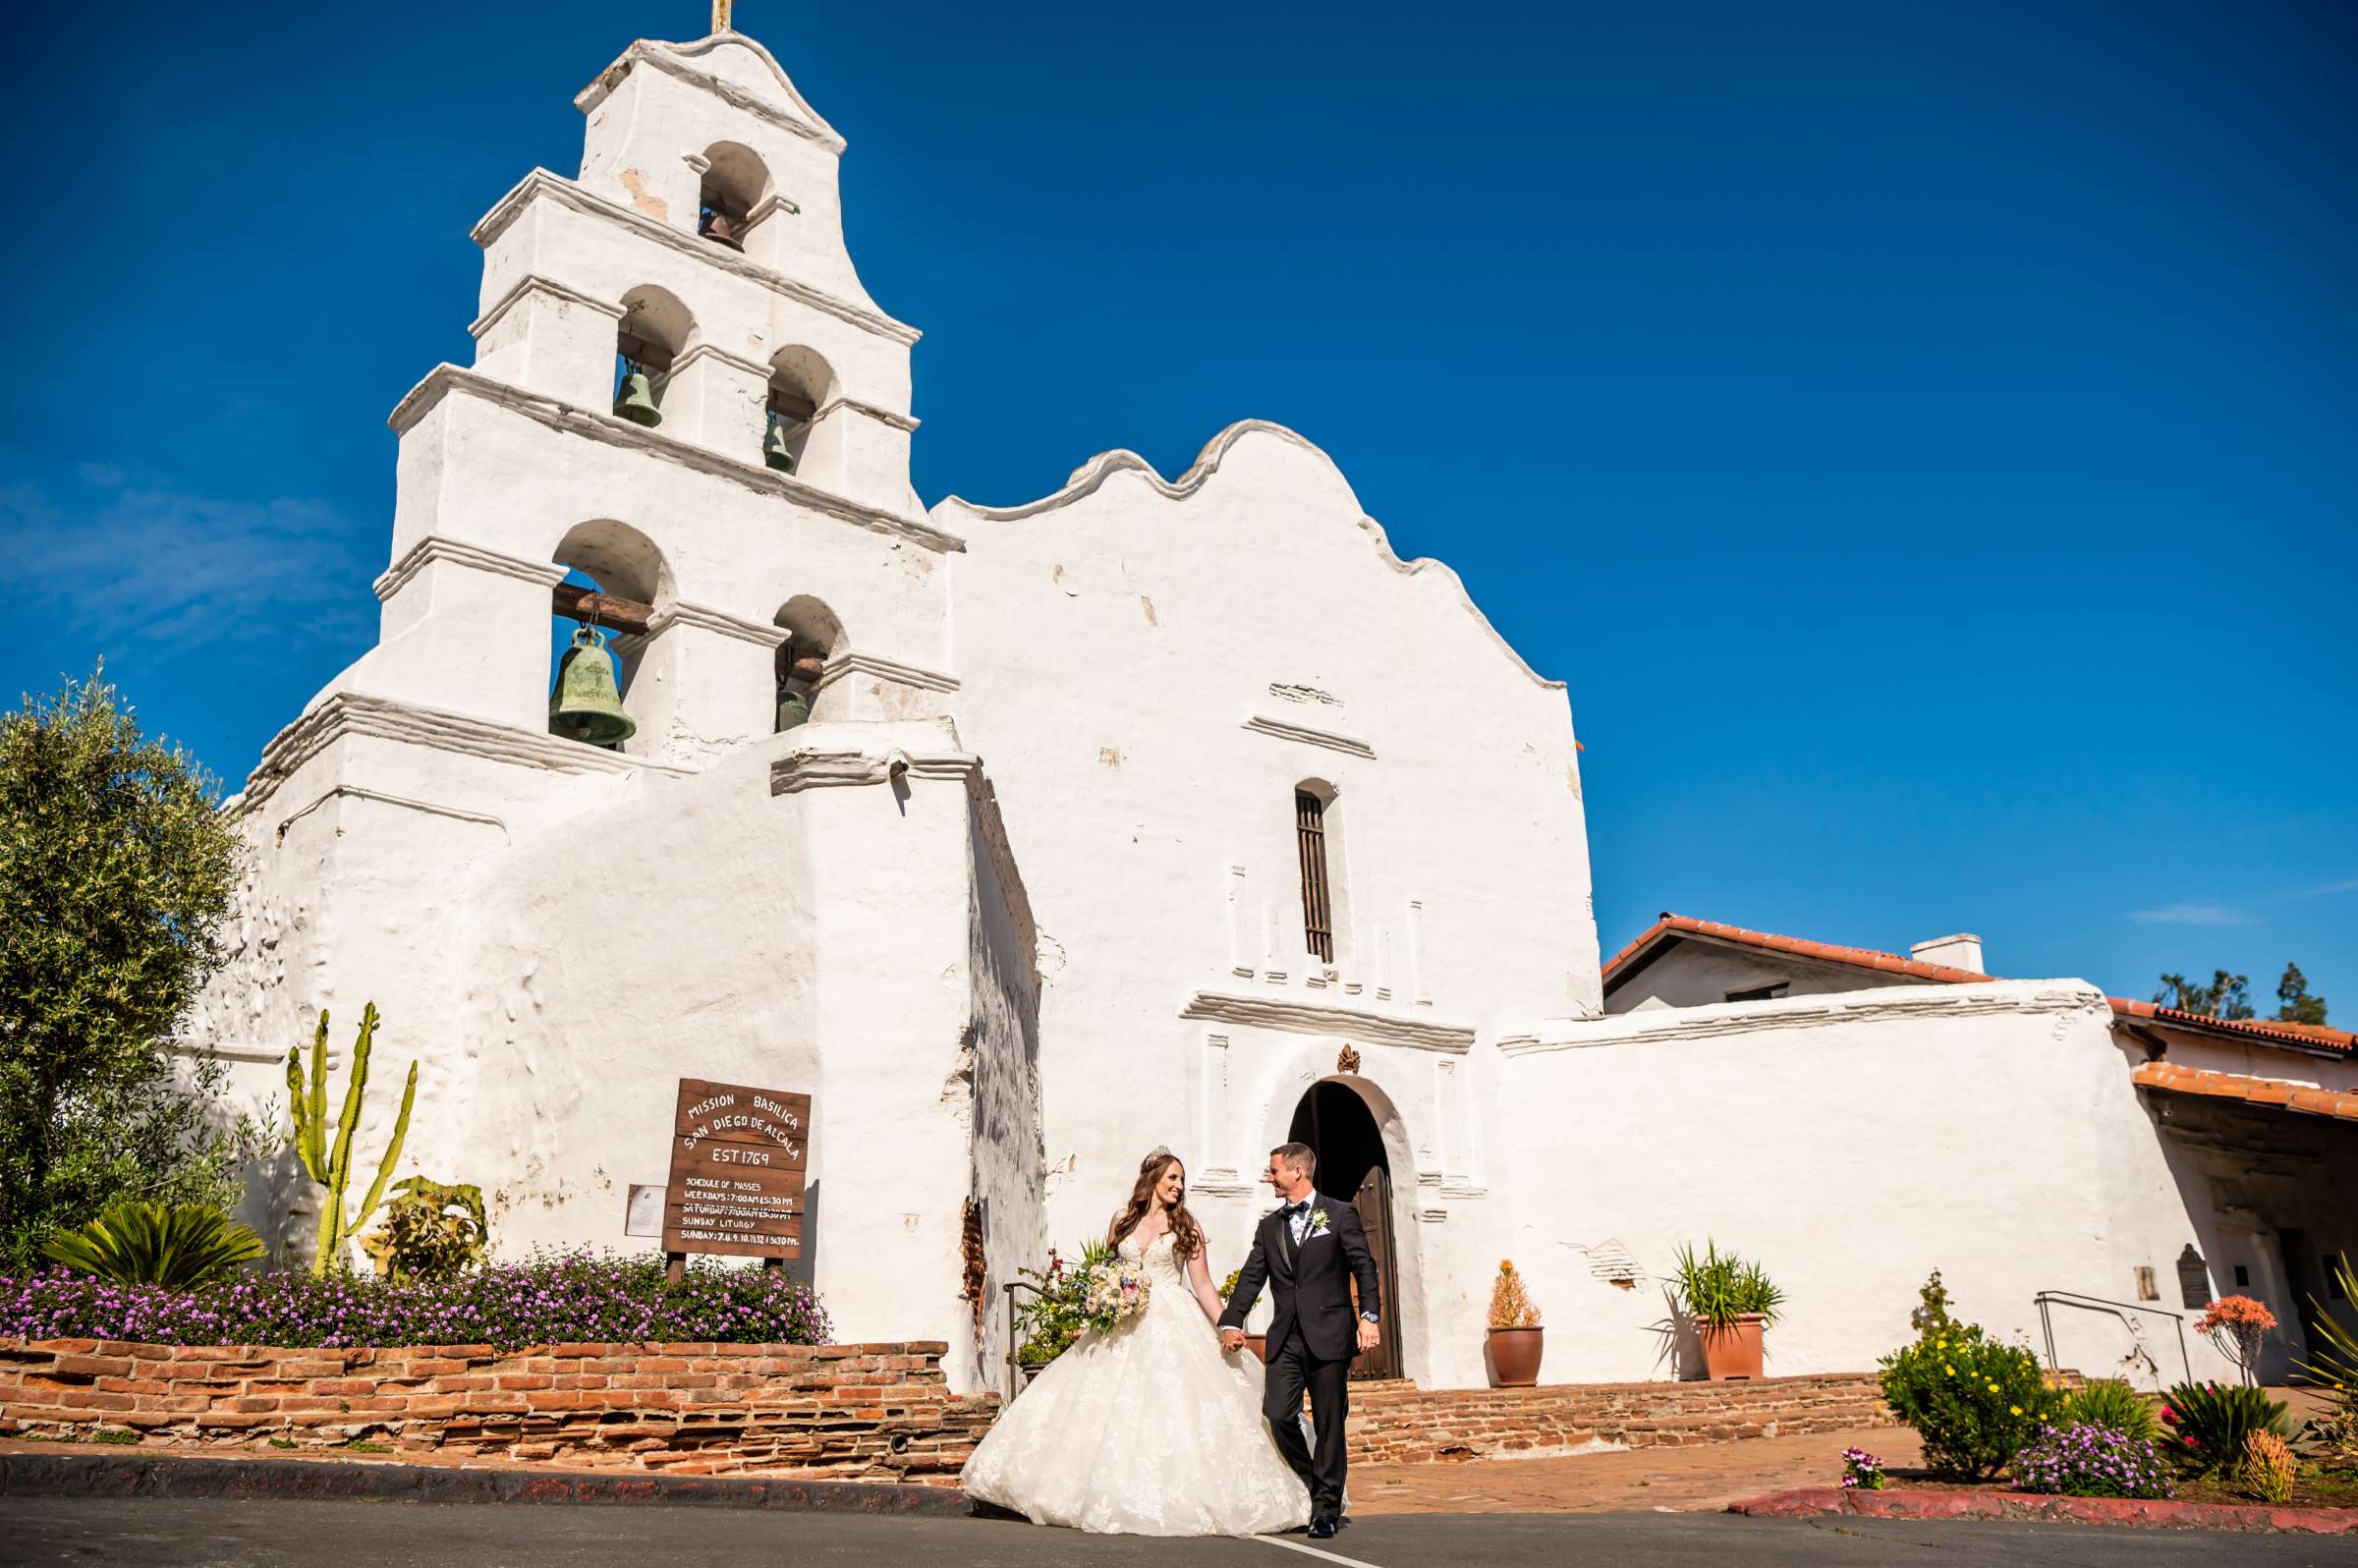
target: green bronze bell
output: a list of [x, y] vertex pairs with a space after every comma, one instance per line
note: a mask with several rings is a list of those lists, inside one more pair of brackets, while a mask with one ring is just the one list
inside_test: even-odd
[[549, 704], [549, 728], [553, 734], [602, 748], [616, 745], [636, 734], [637, 722], [623, 710], [616, 684], [613, 662], [598, 632], [585, 625], [575, 633], [574, 644], [561, 655]]
[[662, 416], [655, 400], [650, 377], [645, 368], [632, 363], [611, 411], [617, 416], [646, 427], [654, 427], [661, 422]]
[[773, 412], [769, 417], [762, 450], [765, 466], [771, 470], [792, 475], [796, 469], [796, 461], [787, 443], [787, 429], [785, 420]]
[[782, 690], [776, 708], [775, 733], [782, 733], [796, 728], [809, 721], [811, 710], [809, 698], [795, 686], [788, 686]]

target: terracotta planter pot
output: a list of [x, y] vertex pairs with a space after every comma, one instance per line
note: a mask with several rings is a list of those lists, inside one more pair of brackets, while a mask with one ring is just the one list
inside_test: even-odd
[[1536, 1385], [1543, 1355], [1543, 1327], [1493, 1328], [1488, 1330], [1488, 1351], [1495, 1387], [1523, 1387]]
[[1710, 1380], [1754, 1380], [1763, 1376], [1763, 1316], [1746, 1313], [1724, 1327], [1716, 1328], [1701, 1319], [1695, 1324]]
[[1265, 1365], [1266, 1361], [1266, 1336], [1263, 1334], [1249, 1334], [1247, 1338], [1247, 1348], [1261, 1361]]

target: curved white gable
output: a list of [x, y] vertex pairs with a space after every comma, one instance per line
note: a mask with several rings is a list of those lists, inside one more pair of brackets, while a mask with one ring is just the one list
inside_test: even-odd
[[1249, 436], [1268, 437], [1306, 453], [1323, 476], [1330, 476], [1385, 566], [1413, 579], [1430, 575], [1453, 589], [1463, 608], [1523, 674], [1544, 689], [1565, 691], [1565, 682], [1542, 677], [1481, 612], [1455, 571], [1434, 557], [1401, 558], [1391, 547], [1382, 525], [1360, 509], [1356, 492], [1327, 452], [1299, 432], [1273, 421], [1252, 419], [1231, 422], [1203, 447], [1190, 467], [1175, 480], [1165, 480], [1146, 458], [1126, 448], [1101, 453], [1077, 469], [1057, 491], [1034, 501], [1006, 507], [983, 506], [952, 494], [936, 505], [935, 513], [954, 507], [974, 520], [1012, 521], [1052, 513], [1091, 496], [1119, 476], [1136, 475], [1166, 499], [1183, 500], [1202, 490], [1220, 470], [1232, 451]]

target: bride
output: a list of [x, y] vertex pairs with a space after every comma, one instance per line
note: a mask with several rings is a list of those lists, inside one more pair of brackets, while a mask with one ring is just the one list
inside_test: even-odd
[[1185, 1169], [1167, 1149], [1157, 1148], [1142, 1163], [1134, 1192], [1109, 1228], [1108, 1239], [1126, 1258], [1141, 1261], [1151, 1284], [1144, 1313], [1103, 1334], [1088, 1330], [1012, 1402], [964, 1467], [960, 1483], [968, 1495], [1022, 1513], [1037, 1523], [1097, 1532], [1160, 1536], [1267, 1534], [1304, 1526], [1312, 1514], [1308, 1490], [1271, 1440], [1262, 1413], [1263, 1368], [1249, 1352], [1222, 1353], [1214, 1323], [1223, 1307], [1211, 1286], [1202, 1231], [1185, 1206]]

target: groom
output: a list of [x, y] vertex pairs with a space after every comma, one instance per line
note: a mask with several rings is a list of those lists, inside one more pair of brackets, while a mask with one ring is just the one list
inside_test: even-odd
[[[1311, 1490], [1311, 1538], [1333, 1538], [1341, 1511], [1346, 1466], [1347, 1376], [1352, 1358], [1378, 1345], [1379, 1292], [1376, 1270], [1354, 1205], [1317, 1193], [1313, 1183], [1317, 1155], [1308, 1146], [1290, 1142], [1271, 1151], [1266, 1178], [1284, 1205], [1262, 1221], [1220, 1322], [1222, 1348], [1233, 1352], [1245, 1344], [1243, 1325], [1265, 1281], [1272, 1286], [1274, 1316], [1269, 1326], [1263, 1410], [1281, 1453]], [[1310, 1395], [1317, 1447], [1315, 1458], [1303, 1437], [1299, 1417], [1306, 1386]], [[1353, 1320], [1349, 1281], [1358, 1280], [1358, 1320]]]

